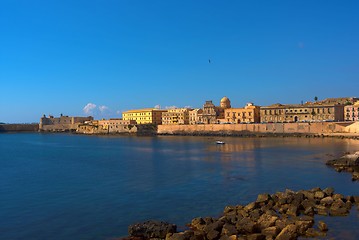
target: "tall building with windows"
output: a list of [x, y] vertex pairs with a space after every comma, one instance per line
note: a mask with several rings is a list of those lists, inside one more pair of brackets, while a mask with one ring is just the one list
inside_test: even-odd
[[288, 105], [276, 104], [260, 108], [260, 116], [261, 122], [267, 123], [276, 122], [307, 122], [330, 121], [344, 121], [344, 105], [340, 104], [321, 104], [309, 103], [311, 104], [295, 105]]
[[188, 108], [176, 108], [172, 109], [168, 109], [168, 111], [162, 113], [162, 124], [165, 125], [172, 125], [185, 124], [189, 124], [189, 111], [192, 109]]
[[194, 124], [203, 124], [202, 117], [203, 109], [194, 109], [190, 111], [189, 112], [189, 124], [193, 125]]
[[359, 101], [358, 101], [352, 105], [346, 105], [344, 108], [344, 117], [345, 121], [359, 121]]
[[122, 113], [122, 119], [125, 121], [129, 121], [134, 120], [138, 124], [158, 124], [158, 125], [162, 124], [162, 113], [168, 112], [166, 111], [168, 110], [157, 109], [148, 108], [144, 109], [130, 110]]
[[260, 107], [258, 106], [253, 105], [253, 103], [247, 103], [247, 105], [243, 108], [228, 108], [224, 110], [224, 118], [225, 122], [230, 123], [256, 123], [260, 122]]

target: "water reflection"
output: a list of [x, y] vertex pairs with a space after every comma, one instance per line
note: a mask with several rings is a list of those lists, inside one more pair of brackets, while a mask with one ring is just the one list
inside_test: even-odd
[[[198, 216], [214, 216], [219, 214], [225, 205], [244, 204], [254, 200], [258, 193], [282, 191], [288, 188], [295, 190], [331, 186], [344, 195], [359, 195], [358, 182], [351, 182], [349, 174], [337, 173], [324, 164], [326, 160], [340, 154], [359, 150], [359, 141], [324, 138], [309, 139], [303, 138], [225, 138], [226, 145], [215, 145], [216, 138], [204, 137], [124, 137], [23, 134], [10, 135], [2, 134], [0, 140], [0, 209], [3, 220], [0, 229], [0, 239], [21, 239], [38, 237], [36, 239], [103, 239], [125, 235], [129, 224], [136, 222], [155, 218], [175, 223], [181, 226]], [[359, 225], [358, 216], [354, 214], [349, 223], [343, 218], [334, 218], [340, 227], [330, 226], [331, 232], [342, 231], [359, 234], [355, 229]]]

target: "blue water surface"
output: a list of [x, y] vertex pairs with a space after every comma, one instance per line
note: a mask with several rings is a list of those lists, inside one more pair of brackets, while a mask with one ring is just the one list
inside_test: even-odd
[[[346, 195], [359, 195], [359, 182], [352, 182], [349, 173], [338, 173], [325, 165], [325, 161], [347, 152], [359, 151], [359, 141], [345, 139], [319, 138], [222, 138], [226, 145], [216, 145], [214, 137], [183, 137], [163, 136], [157, 137], [93, 136], [62, 134], [19, 133], [13, 134], [0, 134], [0, 239], [111, 239], [127, 235], [127, 226], [136, 222], [152, 219], [158, 219], [177, 224], [180, 229], [194, 217], [203, 216], [218, 216], [226, 205], [245, 204], [255, 200], [257, 195], [264, 192], [273, 193], [289, 188], [294, 190], [332, 187], [339, 193]], [[328, 237], [336, 237], [340, 239], [357, 239], [359, 222], [358, 212], [355, 208], [350, 216], [343, 218], [324, 218], [329, 227]]]

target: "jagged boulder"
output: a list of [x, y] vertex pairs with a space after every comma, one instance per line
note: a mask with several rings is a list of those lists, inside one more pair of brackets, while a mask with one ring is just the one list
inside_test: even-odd
[[359, 152], [357, 152], [353, 154], [348, 154], [341, 157], [337, 159], [327, 161], [327, 163], [326, 164], [331, 166], [338, 167], [352, 167], [359, 166]]
[[146, 239], [151, 238], [159, 238], [164, 239], [168, 233], [175, 233], [177, 229], [176, 225], [165, 222], [153, 220], [152, 220], [141, 223], [137, 223], [129, 226], [128, 231], [129, 235], [133, 237], [141, 237]]

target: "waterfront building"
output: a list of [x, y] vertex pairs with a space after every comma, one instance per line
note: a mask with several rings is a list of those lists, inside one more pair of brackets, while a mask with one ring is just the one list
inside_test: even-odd
[[307, 103], [305, 104], [300, 104], [296, 105], [294, 104], [288, 105], [276, 104], [260, 108], [260, 116], [261, 122], [265, 123], [280, 122], [306, 122], [329, 121], [344, 121], [344, 105], [338, 104]]
[[126, 111], [122, 113], [122, 119], [126, 121], [128, 121], [132, 120], [136, 122], [136, 124], [162, 124], [162, 113], [168, 112], [167, 111], [167, 110], [148, 108], [144, 109], [139, 109]]
[[201, 115], [200, 116], [201, 119], [204, 124], [213, 124], [218, 123], [218, 119], [224, 114], [221, 114], [221, 109], [220, 108], [215, 106], [212, 101], [206, 101], [204, 105], [203, 106], [203, 110]]
[[77, 127], [77, 132], [87, 134], [96, 134], [115, 133], [119, 133], [128, 132], [131, 125], [135, 125], [137, 123], [133, 120], [123, 120], [119, 118], [113, 118], [106, 120], [107, 119], [89, 121], [81, 124]]
[[60, 117], [54, 117], [50, 114], [47, 118], [44, 114], [40, 119], [39, 128], [39, 130], [48, 131], [69, 131], [76, 130], [78, 125], [87, 121], [93, 121], [93, 116], [83, 117], [65, 116], [61, 114]]
[[204, 105], [203, 106], [203, 110], [201, 114], [199, 116], [204, 124], [216, 124], [221, 122], [224, 118], [224, 110], [231, 107], [230, 101], [227, 97], [223, 97], [220, 102], [220, 106], [215, 106], [212, 101], [206, 101]]
[[189, 124], [193, 125], [194, 124], [201, 124], [203, 123], [202, 119], [202, 115], [203, 111], [202, 109], [194, 109], [190, 111], [189, 112]]
[[344, 108], [344, 112], [345, 116], [344, 117], [345, 121], [359, 121], [359, 101], [357, 101], [357, 102], [351, 105], [346, 105]]
[[172, 125], [181, 124], [181, 125], [185, 124], [189, 124], [189, 111], [193, 109], [187, 108], [175, 108], [173, 109], [168, 109], [167, 112], [163, 112], [162, 115], [162, 124], [167, 125]]
[[226, 123], [256, 123], [260, 122], [260, 107], [258, 106], [253, 105], [253, 103], [247, 103], [247, 105], [243, 108], [228, 108], [224, 110], [224, 119]]
[[124, 120], [120, 118], [111, 118], [107, 120], [106, 119], [98, 120], [98, 125], [102, 127], [102, 129], [108, 130], [108, 132], [115, 132], [122, 131], [124, 128], [124, 126], [131, 125], [135, 125], [136, 123], [136, 121], [132, 120]]

